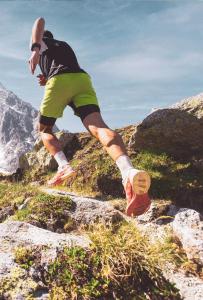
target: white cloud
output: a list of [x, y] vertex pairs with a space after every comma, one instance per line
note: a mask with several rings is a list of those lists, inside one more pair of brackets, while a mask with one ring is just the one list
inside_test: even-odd
[[[202, 30], [200, 30], [202, 22], [203, 3], [183, 3], [182, 1], [181, 5], [174, 5], [174, 7], [158, 11], [154, 13], [146, 15], [143, 19], [140, 25], [140, 30], [135, 34], [133, 38], [126, 40], [127, 43], [125, 49], [120, 53], [110, 54], [108, 58], [102, 60], [93, 66], [94, 73], [99, 74], [112, 80], [116, 79], [123, 82], [143, 82], [147, 83], [155, 81], [159, 83], [178, 80], [181, 81], [184, 77], [193, 75], [203, 69], [202, 40]], [[115, 44], [115, 53], [117, 49]]]
[[118, 78], [118, 79], [131, 82], [134, 81], [140, 82], [141, 81], [159, 81], [174, 80], [179, 79], [183, 76], [191, 72], [191, 69], [196, 67], [198, 70], [198, 66], [202, 65], [203, 61], [203, 56], [201, 52], [197, 52], [181, 53], [183, 54], [176, 57], [165, 56], [164, 48], [160, 48], [156, 53], [150, 52], [148, 48], [146, 51], [135, 53], [130, 52], [116, 57], [112, 57], [100, 63], [94, 67], [94, 71], [100, 73], [100, 72], [113, 78]]

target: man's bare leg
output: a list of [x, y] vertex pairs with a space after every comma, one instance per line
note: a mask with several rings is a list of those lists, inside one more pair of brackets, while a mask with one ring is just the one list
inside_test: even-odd
[[110, 129], [105, 123], [102, 118], [100, 113], [96, 112], [87, 116], [83, 121], [83, 123], [86, 128], [92, 135], [98, 139], [112, 159], [115, 161], [122, 155], [126, 155], [126, 150], [123, 142], [122, 139], [118, 133]]
[[39, 129], [43, 143], [45, 147], [48, 151], [55, 159], [57, 162], [59, 166], [58, 171], [54, 177], [50, 180], [48, 181], [48, 185], [50, 186], [54, 186], [60, 184], [66, 179], [70, 177], [72, 177], [76, 175], [76, 173], [72, 168], [69, 163], [65, 155], [62, 150], [59, 142], [57, 138], [52, 131], [52, 126], [42, 125], [44, 124], [39, 124]]
[[138, 170], [134, 168], [127, 154], [125, 146], [119, 134], [108, 127], [103, 120], [99, 112], [95, 112], [90, 114], [83, 120], [83, 124], [91, 134], [99, 140], [107, 152], [116, 163], [119, 168], [121, 173], [126, 194], [127, 202], [128, 202], [126, 212], [129, 215], [138, 215], [142, 214], [149, 209], [150, 205], [150, 200], [147, 193], [150, 186], [150, 178], [147, 172]]
[[44, 124], [39, 124], [39, 130], [43, 143], [45, 147], [52, 156], [55, 156], [55, 154], [62, 150], [60, 144], [58, 140], [54, 134], [52, 130], [53, 126], [43, 125]]

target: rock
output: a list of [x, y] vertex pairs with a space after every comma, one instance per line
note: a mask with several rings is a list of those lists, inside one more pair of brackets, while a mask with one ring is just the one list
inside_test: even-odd
[[58, 247], [63, 245], [70, 247], [76, 245], [83, 247], [88, 247], [90, 242], [87, 238], [79, 235], [69, 234], [60, 234], [56, 233], [43, 229], [39, 228], [24, 222], [14, 221], [2, 223], [0, 225], [0, 278], [9, 275], [13, 268], [17, 266], [14, 260], [14, 256], [13, 252], [16, 247], [23, 246], [27, 247], [42, 246], [47, 246], [53, 250]]
[[[41, 139], [38, 139], [35, 144], [34, 147], [33, 151], [29, 152], [24, 155], [21, 156], [19, 160], [19, 166], [22, 170], [26, 170], [30, 168], [39, 169], [42, 171], [52, 171], [56, 170], [58, 166], [57, 163], [53, 157], [54, 156], [51, 156], [43, 145]], [[62, 148], [63, 149], [67, 148], [68, 145], [72, 142], [74, 138], [74, 134], [70, 133], [66, 131], [60, 131], [62, 132], [57, 132], [56, 135], [59, 140], [60, 144]]]
[[182, 299], [187, 300], [202, 300], [203, 290], [203, 281], [199, 278], [196, 277], [192, 275], [186, 275], [183, 271], [179, 271], [175, 269], [172, 265], [167, 265], [163, 271], [164, 275], [166, 279], [168, 279], [171, 283], [175, 284], [179, 291], [182, 298]]
[[203, 265], [203, 224], [202, 217], [197, 211], [190, 209], [185, 208], [181, 208], [175, 216], [175, 218], [172, 225], [173, 227], [174, 234], [178, 237], [181, 242], [184, 249], [188, 257], [188, 258], [193, 260], [199, 264]]
[[29, 198], [26, 198], [22, 204], [18, 206], [18, 210], [21, 210], [27, 207], [28, 203], [30, 202], [32, 198], [31, 197], [27, 197]]
[[177, 214], [180, 209], [181, 208], [174, 205], [170, 205], [168, 210], [167, 213], [168, 216], [175, 217], [176, 213]]
[[202, 93], [195, 96], [193, 96], [187, 99], [182, 100], [181, 102], [177, 103], [172, 106], [173, 108], [177, 108], [183, 111], [185, 111], [195, 116], [199, 119], [203, 117], [203, 93]]
[[170, 206], [170, 203], [166, 201], [160, 201], [159, 203], [154, 201], [153, 201], [151, 205], [149, 210], [145, 213], [144, 214], [137, 217], [137, 222], [141, 224], [144, 223], [148, 223], [154, 221], [158, 218], [164, 215], [165, 217]]
[[135, 127], [135, 131], [130, 140], [129, 145], [132, 148], [136, 150], [145, 150], [154, 151], [157, 153], [164, 152], [175, 157], [176, 158], [185, 160], [194, 156], [198, 158], [203, 158], [203, 112], [203, 93], [194, 97], [189, 98], [177, 104], [170, 108], [157, 110], [145, 118], [142, 123]]
[[53, 189], [48, 189], [46, 188], [41, 190], [43, 191], [53, 195], [62, 195], [66, 196], [68, 195], [72, 200], [75, 205], [73, 205], [74, 209], [74, 210], [69, 211], [68, 213], [71, 218], [76, 224], [77, 225], [88, 225], [95, 222], [102, 222], [106, 224], [110, 223], [114, 224], [123, 220], [124, 220], [124, 217], [122, 213], [115, 209], [108, 203], [103, 202], [99, 200], [89, 198], [85, 197], [79, 197], [67, 192]]

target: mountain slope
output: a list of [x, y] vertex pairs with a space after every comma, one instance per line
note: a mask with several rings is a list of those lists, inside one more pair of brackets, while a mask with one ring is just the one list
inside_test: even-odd
[[8, 90], [0, 83], [0, 172], [4, 173], [8, 172], [11, 173], [15, 172], [18, 167], [18, 160], [19, 156], [28, 151], [32, 149], [35, 139], [37, 135], [35, 128], [35, 124], [38, 112], [30, 104], [25, 102], [18, 98], [15, 94]]

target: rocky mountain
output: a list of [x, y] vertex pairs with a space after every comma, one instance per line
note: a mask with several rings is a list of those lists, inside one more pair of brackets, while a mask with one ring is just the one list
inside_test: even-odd
[[35, 140], [37, 135], [35, 128], [35, 124], [38, 112], [30, 104], [25, 102], [20, 99], [12, 92], [8, 90], [0, 83], [0, 173], [11, 173], [15, 172], [18, 167], [18, 162], [19, 156], [28, 151], [32, 149]]

